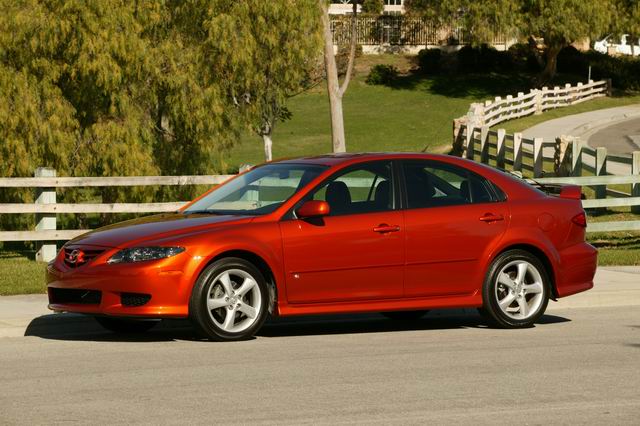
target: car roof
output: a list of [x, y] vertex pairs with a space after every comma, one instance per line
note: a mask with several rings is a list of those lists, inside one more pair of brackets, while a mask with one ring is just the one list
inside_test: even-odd
[[418, 153], [404, 152], [365, 152], [361, 153], [335, 153], [297, 158], [290, 158], [277, 160], [272, 163], [291, 164], [291, 163], [300, 164], [313, 164], [329, 166], [335, 166], [347, 163], [356, 163], [365, 161], [391, 159], [398, 159], [402, 158], [409, 159], [413, 158], [420, 159], [436, 159], [449, 156], [434, 154]]
[[537, 197], [543, 194], [524, 181], [487, 165], [468, 159], [450, 155], [425, 153], [397, 152], [368, 152], [363, 153], [340, 153], [279, 160], [272, 162], [278, 164], [313, 164], [327, 166], [333, 169], [358, 163], [379, 160], [408, 159], [431, 160], [439, 161], [460, 166], [477, 173], [491, 180], [496, 184], [512, 199]]

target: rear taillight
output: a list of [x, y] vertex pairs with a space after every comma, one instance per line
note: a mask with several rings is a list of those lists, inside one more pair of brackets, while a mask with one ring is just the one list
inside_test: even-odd
[[585, 227], [587, 226], [587, 222], [585, 213], [583, 212], [577, 215], [572, 218], [572, 222], [577, 225], [581, 227]]

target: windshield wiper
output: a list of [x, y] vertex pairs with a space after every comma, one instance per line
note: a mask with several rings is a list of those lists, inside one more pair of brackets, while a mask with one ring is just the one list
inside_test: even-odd
[[190, 211], [188, 210], [183, 212], [185, 214], [201, 214], [220, 215], [224, 215], [225, 213], [215, 210], [196, 210]]

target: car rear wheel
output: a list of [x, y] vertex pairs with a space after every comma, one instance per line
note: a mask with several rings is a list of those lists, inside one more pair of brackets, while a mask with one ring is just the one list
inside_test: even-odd
[[122, 334], [144, 333], [157, 325], [161, 321], [157, 320], [140, 320], [124, 318], [110, 317], [96, 316], [95, 319], [102, 327], [112, 332]]
[[417, 320], [421, 318], [428, 313], [428, 310], [416, 310], [414, 311], [399, 311], [381, 312], [381, 314], [389, 319], [399, 321], [408, 321]]
[[234, 258], [226, 258], [215, 262], [207, 267], [198, 278], [193, 290], [190, 303], [190, 317], [197, 332], [207, 338], [214, 340], [228, 341], [241, 340], [251, 337], [263, 324], [268, 312], [267, 306], [269, 293], [265, 279], [259, 270], [252, 264], [244, 259]]
[[545, 268], [537, 257], [524, 250], [510, 250], [498, 256], [493, 262], [486, 277], [483, 288], [483, 306], [480, 313], [496, 325], [505, 328], [522, 328], [532, 326], [544, 313], [548, 304], [550, 281]]

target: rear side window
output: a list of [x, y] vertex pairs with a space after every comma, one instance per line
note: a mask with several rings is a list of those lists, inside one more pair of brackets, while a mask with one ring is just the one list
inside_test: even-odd
[[407, 196], [408, 208], [421, 208], [470, 204], [496, 202], [497, 198], [491, 184], [484, 178], [461, 167], [434, 161], [406, 161], [403, 165]]

